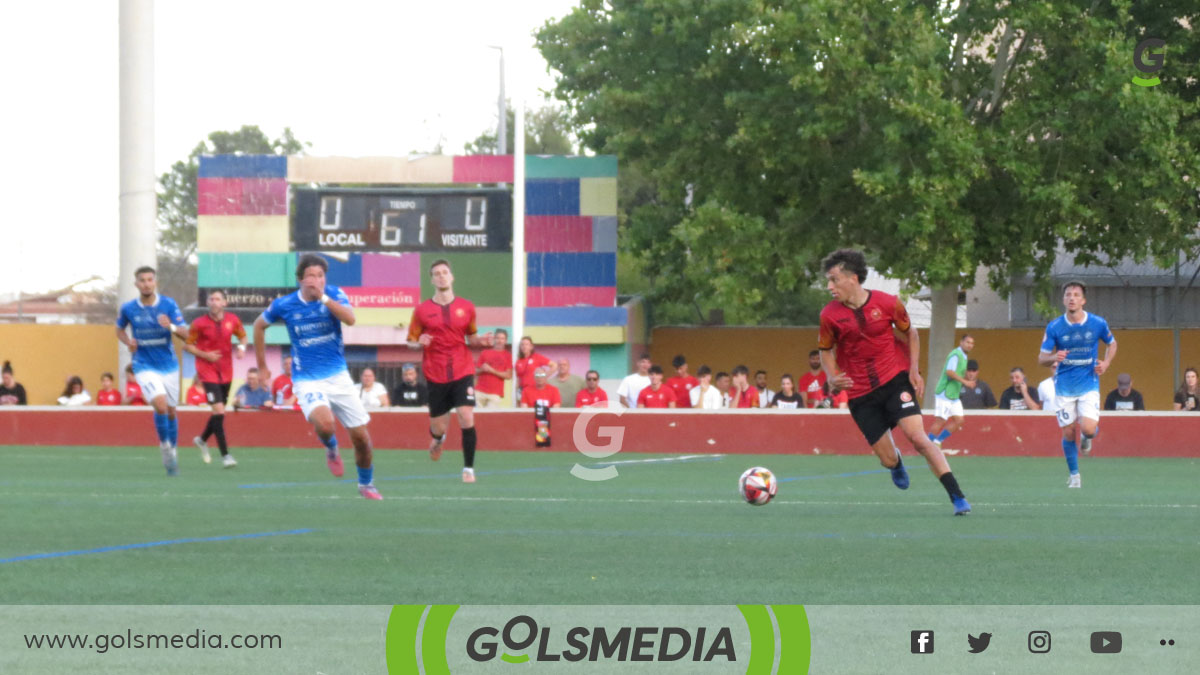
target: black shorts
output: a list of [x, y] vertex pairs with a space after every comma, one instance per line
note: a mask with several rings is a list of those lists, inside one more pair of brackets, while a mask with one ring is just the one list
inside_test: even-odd
[[462, 378], [446, 383], [428, 382], [429, 400], [428, 404], [431, 417], [438, 417], [451, 411], [452, 409], [476, 405], [473, 375], [468, 375]]
[[208, 404], [214, 405], [219, 403], [223, 405], [227, 403], [231, 385], [231, 383], [217, 383], [203, 382], [202, 384], [205, 391]]
[[886, 433], [896, 426], [900, 419], [913, 415], [921, 415], [921, 410], [910, 381], [908, 371], [899, 374], [880, 387], [862, 396], [849, 400], [849, 410], [855, 422], [869, 444], [873, 445]]

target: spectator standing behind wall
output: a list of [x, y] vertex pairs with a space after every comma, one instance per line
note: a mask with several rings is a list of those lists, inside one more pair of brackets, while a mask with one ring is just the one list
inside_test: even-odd
[[757, 389], [749, 384], [749, 369], [744, 365], [738, 365], [732, 370], [731, 407], [736, 408], [759, 408], [759, 397]]
[[577, 393], [574, 402], [574, 406], [580, 408], [608, 402], [608, 398], [606, 392], [598, 386], [600, 378], [598, 371], [594, 370], [589, 370], [586, 375], [586, 388]]
[[2, 369], [0, 372], [0, 405], [27, 405], [27, 396], [23, 386], [15, 381], [14, 374], [10, 361], [4, 361]]
[[1189, 367], [1185, 370], [1183, 383], [1174, 396], [1174, 410], [1195, 412], [1200, 411], [1200, 377], [1196, 368]]
[[[724, 395], [720, 389], [713, 382], [713, 375], [711, 369], [706, 365], [702, 365], [698, 371], [699, 384], [690, 391], [690, 402], [692, 408], [713, 410], [727, 407]], [[720, 373], [725, 379], [729, 379], [728, 374]]]
[[1122, 372], [1118, 377], [1118, 386], [1107, 395], [1105, 400], [1104, 409], [1109, 411], [1126, 410], [1144, 411], [1145, 407], [1143, 398], [1141, 393], [1132, 388], [1132, 380], [1130, 375]]
[[625, 377], [620, 384], [617, 392], [621, 405], [631, 408], [636, 408], [639, 395], [643, 389], [649, 386], [651, 382], [650, 374], [651, 362], [649, 353], [642, 353], [637, 362], [637, 371]]
[[125, 368], [126, 377], [125, 394], [125, 405], [135, 406], [142, 406], [146, 405], [140, 385], [137, 382], [133, 372], [132, 363]]
[[763, 370], [758, 370], [755, 374], [755, 388], [758, 393], [758, 407], [763, 408], [769, 407], [776, 393], [768, 388], [767, 372]]
[[185, 403], [189, 406], [201, 406], [207, 404], [207, 394], [205, 389], [198, 376], [193, 379], [185, 395]]
[[58, 404], [66, 406], [78, 406], [85, 405], [92, 402], [91, 395], [85, 390], [81, 377], [72, 375], [68, 380], [62, 395], [58, 399]]
[[365, 409], [382, 409], [390, 406], [387, 390], [384, 385], [377, 381], [374, 371], [370, 368], [365, 368], [361, 374], [359, 383], [355, 385], [356, 391]]
[[117, 406], [121, 404], [122, 398], [120, 393], [115, 387], [115, 383], [114, 376], [110, 373], [106, 372], [101, 375], [101, 389], [97, 392], [96, 401], [97, 405], [106, 406]]
[[497, 329], [493, 335], [493, 346], [480, 351], [476, 364], [476, 375], [475, 393], [477, 408], [490, 408], [503, 407], [505, 381], [513, 378], [513, 369], [507, 345], [508, 332], [503, 329]]
[[789, 374], [784, 374], [781, 378], [781, 391], [775, 394], [768, 407], [787, 409], [796, 409], [804, 407], [803, 399], [795, 389], [793, 377]]
[[1012, 411], [1025, 410], [1041, 410], [1041, 403], [1036, 393], [1030, 390], [1022, 368], [1014, 367], [1010, 373], [1011, 386], [1002, 393], [999, 404], [999, 409]]
[[413, 363], [405, 363], [402, 367], [402, 382], [396, 387], [392, 400], [393, 404], [400, 407], [421, 407], [428, 405], [428, 388], [426, 384], [418, 381], [417, 369]]
[[585, 386], [584, 380], [580, 376], [570, 373], [570, 364], [568, 359], [560, 358], [557, 363], [558, 367], [556, 376], [551, 380], [553, 385], [559, 390], [561, 399], [567, 406], [574, 405], [577, 395]]
[[722, 371], [715, 374], [715, 387], [721, 395], [722, 404], [722, 408], [733, 408], [732, 387], [732, 377], [727, 373]]
[[252, 368], [247, 371], [246, 383], [239, 388], [235, 397], [234, 408], [238, 410], [249, 409], [272, 408], [273, 404], [270, 390], [263, 387], [259, 380], [259, 369]]
[[998, 403], [989, 384], [978, 379], [979, 363], [973, 359], [968, 361], [966, 377], [969, 381], [974, 382], [974, 386], [964, 386], [960, 394], [960, 399], [964, 409], [983, 409], [996, 407]]
[[810, 368], [810, 372], [803, 374], [797, 384], [797, 389], [804, 400], [806, 408], [829, 407], [821, 404], [827, 398], [826, 387], [827, 377], [821, 366], [819, 350], [814, 350], [809, 353], [808, 360]]
[[686, 358], [681, 354], [675, 356], [672, 361], [672, 365], [675, 370], [675, 375], [665, 380], [665, 385], [672, 389], [676, 398], [676, 408], [688, 408], [693, 407], [691, 400], [691, 391], [699, 385], [699, 380], [689, 374]]

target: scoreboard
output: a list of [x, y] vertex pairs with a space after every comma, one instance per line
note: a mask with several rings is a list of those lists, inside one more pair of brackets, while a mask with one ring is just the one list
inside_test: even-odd
[[361, 188], [299, 188], [294, 190], [295, 200], [293, 235], [295, 250], [400, 252], [405, 251], [512, 251], [512, 197], [508, 190], [492, 188], [437, 189]]

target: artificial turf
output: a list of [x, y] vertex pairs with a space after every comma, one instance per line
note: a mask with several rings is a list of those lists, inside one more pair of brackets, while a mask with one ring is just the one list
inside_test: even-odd
[[[803, 603], [824, 604], [1200, 604], [1200, 585], [1187, 583], [1200, 550], [1200, 459], [1083, 459], [1083, 489], [1068, 491], [1061, 459], [957, 457], [950, 460], [975, 512], [955, 518], [943, 488], [916, 457], [907, 458], [913, 487], [899, 492], [872, 457], [787, 455], [671, 456], [617, 455], [618, 478], [592, 483], [570, 475], [573, 464], [603, 465], [570, 452], [479, 452], [479, 482], [468, 486], [459, 479], [460, 454], [448, 451], [437, 464], [420, 451], [378, 451], [375, 481], [386, 500], [374, 503], [358, 497], [348, 456], [346, 480], [329, 477], [321, 450], [235, 449], [238, 468], [202, 464], [194, 447], [180, 447], [180, 476], [166, 478], [156, 448], [0, 446], [0, 509], [5, 523], [0, 545], [0, 604], [633, 604]], [[782, 481], [777, 499], [762, 508], [742, 503], [735, 492], [737, 476], [753, 464], [769, 467]]]

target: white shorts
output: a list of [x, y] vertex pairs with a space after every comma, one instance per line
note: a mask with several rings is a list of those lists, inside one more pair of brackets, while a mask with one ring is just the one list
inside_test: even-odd
[[347, 429], [365, 426], [370, 420], [348, 371], [344, 371], [327, 378], [316, 380], [297, 381], [293, 383], [293, 390], [305, 418], [309, 419], [316, 408], [324, 406], [330, 407], [336, 418]]
[[964, 409], [960, 399], [951, 400], [940, 394], [935, 395], [935, 417], [947, 420], [953, 417], [962, 417], [964, 414]]
[[165, 395], [168, 407], [174, 408], [178, 406], [179, 398], [179, 372], [162, 373], [153, 371], [142, 371], [135, 374], [135, 378], [142, 391], [143, 400], [152, 405], [155, 398]]
[[1079, 418], [1084, 418], [1099, 421], [1100, 400], [1098, 391], [1090, 391], [1081, 396], [1071, 397], [1055, 396], [1054, 403], [1058, 422], [1061, 428], [1071, 425]]

